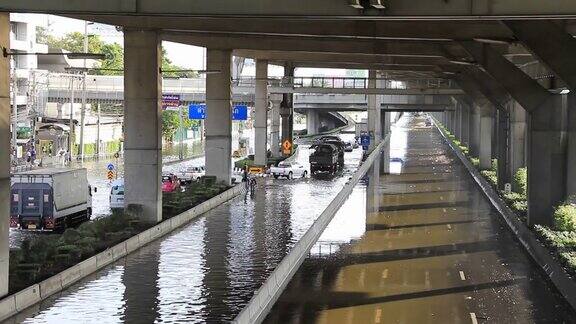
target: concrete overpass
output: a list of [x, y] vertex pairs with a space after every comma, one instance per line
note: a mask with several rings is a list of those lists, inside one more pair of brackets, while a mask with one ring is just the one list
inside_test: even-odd
[[[6, 12], [43, 12], [121, 26], [124, 30], [126, 127], [126, 202], [144, 205], [143, 220], [153, 222], [161, 220], [159, 107], [161, 91], [160, 56], [159, 41], [166, 40], [207, 47], [207, 69], [218, 72], [206, 76], [206, 101], [208, 108], [206, 124], [206, 147], [207, 173], [227, 182], [230, 177], [230, 106], [232, 98], [231, 54], [257, 58], [255, 90], [257, 163], [265, 160], [267, 106], [269, 93], [267, 85], [267, 64], [272, 62], [285, 65], [285, 76], [292, 79], [295, 67], [306, 66], [370, 69], [367, 87], [358, 92], [367, 94], [368, 126], [375, 144], [386, 131], [388, 121], [377, 100], [382, 78], [439, 78], [454, 81], [467, 95], [454, 97], [453, 110], [442, 113], [442, 119], [461, 140], [470, 145], [472, 155], [479, 156], [481, 168], [489, 168], [493, 157], [498, 157], [499, 189], [511, 181], [511, 175], [521, 166], [528, 165], [528, 225], [551, 224], [554, 207], [576, 192], [576, 128], [571, 96], [565, 90], [576, 91], [576, 65], [572, 62], [576, 47], [575, 33], [576, 1], [499, 0], [437, 1], [424, 0], [354, 1], [312, 0], [277, 1], [269, 0], [227, 1], [201, 0], [191, 1], [177, 0], [157, 1], [153, 0], [51, 1], [18, 0], [1, 2], [0, 10]], [[9, 59], [0, 61], [0, 136], [4, 152], [9, 146]], [[279, 111], [272, 114], [282, 116], [282, 141], [291, 139], [291, 117], [294, 106], [293, 91], [284, 92]], [[2, 220], [2, 274], [7, 273], [7, 252], [6, 235], [8, 208], [4, 207], [0, 215]], [[0, 163], [0, 192], [6, 192], [9, 185], [9, 161], [7, 153]], [[4, 13], [0, 18], [0, 44], [8, 49], [9, 21]], [[0, 293], [6, 291], [6, 275], [0, 280]], [[8, 206], [8, 194], [4, 194], [0, 206]]]

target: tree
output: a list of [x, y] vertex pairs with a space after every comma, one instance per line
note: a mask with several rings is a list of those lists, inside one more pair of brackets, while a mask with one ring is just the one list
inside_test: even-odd
[[162, 132], [164, 139], [168, 142], [172, 142], [174, 135], [179, 128], [180, 120], [178, 116], [178, 112], [170, 110], [164, 110], [162, 113]]
[[[107, 43], [103, 42], [99, 35], [89, 35], [88, 42], [88, 53], [105, 53], [106, 59], [102, 60], [100, 66], [100, 70], [95, 70], [93, 74], [102, 75], [123, 75], [124, 63], [124, 51], [122, 46], [117, 43]], [[39, 27], [37, 30], [37, 42], [46, 44], [53, 49], [63, 49], [72, 52], [84, 52], [84, 34], [77, 32], [68, 33], [61, 38], [48, 35], [45, 28]], [[162, 47], [162, 58], [161, 67], [163, 71], [173, 71], [162, 74], [166, 77], [180, 78], [181, 77], [196, 77], [199, 75], [194, 72], [177, 72], [183, 68], [173, 64], [167, 56], [167, 53], [164, 47]]]

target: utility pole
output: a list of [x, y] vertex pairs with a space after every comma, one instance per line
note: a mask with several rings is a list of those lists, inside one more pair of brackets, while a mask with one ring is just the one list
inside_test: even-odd
[[69, 143], [68, 148], [69, 160], [70, 162], [72, 157], [73, 141], [72, 136], [74, 128], [73, 118], [74, 114], [74, 103], [75, 99], [74, 97], [75, 93], [74, 84], [74, 80], [75, 76], [73, 75], [72, 75], [70, 80], [71, 89], [70, 98], [70, 102], [69, 129], [70, 127], [69, 134]]
[[12, 146], [16, 153], [17, 155], [17, 118], [18, 114], [17, 109], [17, 86], [16, 63], [16, 58], [14, 58], [13, 63], [12, 87], [13, 102], [12, 121]]
[[97, 105], [97, 131], [96, 148], [97, 158], [101, 157], [100, 156], [101, 150], [100, 136], [101, 118], [101, 107], [99, 102]]
[[183, 156], [184, 134], [183, 119], [182, 112], [182, 107], [181, 104], [178, 108], [179, 120], [180, 141], [179, 146], [179, 159], [182, 160], [183, 160]]
[[[84, 161], [84, 128], [85, 120], [86, 98], [86, 83], [87, 73], [86, 68], [87, 70], [87, 60], [83, 58], [83, 62], [82, 85], [82, 104], [81, 108], [80, 129], [80, 138], [79, 153], [82, 164]], [[84, 28], [84, 53], [88, 53], [88, 21], [85, 21]]]

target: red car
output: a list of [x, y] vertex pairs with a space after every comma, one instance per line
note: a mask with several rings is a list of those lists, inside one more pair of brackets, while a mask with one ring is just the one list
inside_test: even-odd
[[163, 175], [162, 178], [162, 192], [171, 192], [175, 191], [180, 188], [180, 182], [177, 176], [173, 174], [168, 174], [170, 175]]

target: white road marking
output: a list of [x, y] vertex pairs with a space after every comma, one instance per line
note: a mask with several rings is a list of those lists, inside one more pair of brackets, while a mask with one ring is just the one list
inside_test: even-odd
[[460, 277], [462, 281], [466, 280], [466, 279], [465, 275], [463, 271], [459, 271]]
[[443, 212], [446, 213], [446, 208], [443, 208]]
[[381, 316], [382, 312], [381, 308], [378, 308], [375, 313], [375, 317], [374, 322], [376, 323], [380, 323], [381, 319]]
[[449, 230], [453, 229], [452, 228], [451, 224], [448, 224], [446, 225]]
[[470, 317], [471, 317], [472, 324], [478, 324], [478, 323], [475, 313], [470, 313]]
[[384, 269], [382, 273], [382, 278], [384, 279], [388, 278], [388, 269]]
[[429, 271], [425, 271], [425, 287], [429, 288], [430, 286], [430, 276]]

